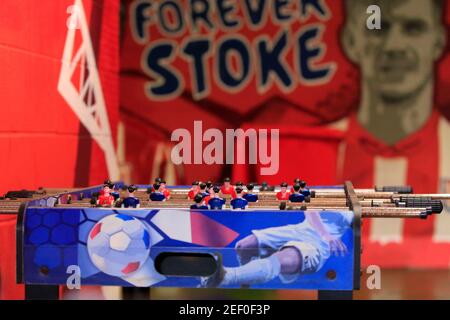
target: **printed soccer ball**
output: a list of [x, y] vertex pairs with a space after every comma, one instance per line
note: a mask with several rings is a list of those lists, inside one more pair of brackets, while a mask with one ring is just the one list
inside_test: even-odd
[[149, 233], [144, 223], [133, 217], [121, 214], [115, 214], [105, 217], [96, 223], [89, 233], [87, 245], [89, 255], [93, 264], [103, 272], [109, 275], [121, 277], [129, 275], [139, 269], [145, 262], [149, 255], [150, 249], [150, 238]]

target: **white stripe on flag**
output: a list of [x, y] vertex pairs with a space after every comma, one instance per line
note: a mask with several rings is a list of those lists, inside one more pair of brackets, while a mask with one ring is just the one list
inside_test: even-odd
[[176, 240], [191, 243], [192, 241], [191, 223], [190, 210], [161, 209], [151, 220], [152, 224], [153, 223], [170, 238]]
[[[376, 186], [402, 185], [406, 185], [408, 164], [407, 159], [403, 157], [393, 158], [385, 158], [377, 156], [374, 161], [374, 181]], [[403, 229], [404, 223], [403, 219], [373, 219], [371, 222], [370, 241], [377, 242], [384, 244], [391, 243], [401, 243], [403, 239]]]

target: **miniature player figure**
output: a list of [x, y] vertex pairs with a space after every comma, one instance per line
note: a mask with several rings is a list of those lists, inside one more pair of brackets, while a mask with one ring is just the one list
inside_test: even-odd
[[105, 184], [103, 188], [103, 193], [99, 195], [97, 202], [97, 205], [102, 206], [109, 207], [107, 206], [112, 206], [115, 200], [113, 196], [111, 195], [111, 191], [114, 186], [113, 184]]
[[166, 198], [161, 190], [161, 185], [156, 183], [153, 185], [153, 189], [154, 191], [150, 193], [150, 197], [149, 197], [151, 201], [165, 201], [166, 199]]
[[[210, 199], [211, 199], [214, 194], [215, 196], [214, 188], [216, 187], [212, 186], [210, 188], [206, 189], [206, 193], [201, 191], [202, 196], [203, 195], [204, 198], [204, 202], [207, 206]], [[202, 190], [202, 185], [200, 185], [200, 190]]]
[[208, 210], [208, 206], [204, 204], [204, 198], [201, 194], [197, 194], [196, 196], [195, 194], [194, 201], [195, 203], [191, 205], [190, 209], [203, 210]]
[[[115, 186], [114, 183], [110, 182], [112, 181], [108, 179], [106, 180], [105, 180], [103, 185], [112, 185], [112, 187], [110, 193], [114, 198], [115, 201], [119, 200], [120, 196], [119, 192], [118, 192], [114, 190]], [[103, 190], [100, 190], [99, 193], [99, 195], [103, 195]]]
[[120, 198], [120, 193], [113, 188], [115, 187], [113, 184], [113, 187], [111, 191], [111, 195], [113, 196], [115, 201], [118, 201]]
[[295, 203], [300, 203], [305, 201], [305, 196], [301, 193], [301, 185], [299, 184], [295, 184], [293, 187], [293, 193], [291, 193], [289, 197], [289, 201]]
[[167, 187], [166, 189], [166, 182], [165, 180], [161, 180], [161, 185], [160, 183], [161, 189], [160, 189], [161, 191], [164, 195], [166, 199], [170, 199], [170, 191]]
[[114, 206], [117, 208], [121, 208], [124, 200], [128, 197], [128, 186], [126, 185], [122, 185], [119, 189], [119, 199], [116, 200]]
[[224, 195], [231, 195], [232, 200], [233, 199], [236, 198], [236, 193], [234, 187], [231, 185], [230, 180], [231, 182], [230, 178], [225, 178], [222, 187], [220, 188], [220, 192]]
[[293, 186], [296, 184], [300, 184], [302, 180], [299, 178], [295, 178], [293, 182], [294, 182], [293, 185], [290, 189], [290, 192], [291, 194], [294, 193], [294, 189]]
[[257, 195], [253, 193], [254, 185], [255, 184], [250, 183], [245, 187], [247, 187], [247, 191], [243, 196], [243, 198], [249, 202], [255, 203], [253, 202], [258, 202], [258, 195]]
[[261, 186], [259, 190], [263, 192], [265, 191], [269, 191], [269, 187], [267, 182], [262, 182]]
[[223, 205], [225, 204], [225, 200], [219, 197], [218, 193], [220, 192], [220, 188], [216, 186], [210, 189], [212, 191], [210, 195], [210, 198], [208, 202], [209, 209], [214, 210], [222, 210]]
[[239, 187], [243, 188], [244, 187], [244, 183], [241, 181], [239, 181], [235, 183], [235, 187]]
[[[120, 198], [120, 194], [119, 192], [114, 190], [115, 188], [114, 182], [113, 184], [111, 181], [112, 180], [106, 179], [103, 184], [104, 185], [108, 185], [112, 186], [110, 192], [110, 194], [114, 197], [114, 201], [118, 201]], [[103, 195], [104, 191], [102, 190], [99, 191], [99, 196]]]
[[134, 193], [137, 189], [137, 187], [133, 185], [132, 185], [128, 187], [128, 196], [124, 199], [122, 204], [122, 208], [139, 208], [140, 206], [140, 200], [136, 197], [135, 197]]
[[306, 182], [302, 180], [302, 182], [301, 180], [299, 184], [300, 186], [300, 192], [306, 197], [310, 197], [311, 193], [309, 189], [306, 188]]
[[202, 195], [204, 197], [210, 196], [209, 195], [209, 191], [208, 193], [209, 188], [211, 188], [211, 186], [209, 187], [206, 186], [208, 185], [204, 183], [200, 183], [199, 186], [199, 191], [198, 193]]
[[196, 195], [198, 194], [200, 190], [199, 185], [200, 184], [199, 181], [194, 181], [192, 184], [192, 186], [188, 193], [188, 199], [193, 200], [194, 200]]
[[[154, 184], [156, 184], [161, 185], [162, 181], [162, 178], [158, 178], [160, 177], [156, 178], [155, 177]], [[147, 194], [148, 192], [149, 194], [155, 191], [153, 184], [150, 189], [149, 187], [150, 190], [147, 190]]]
[[206, 183], [206, 187], [208, 191], [212, 186], [213, 188], [213, 184], [212, 181], [208, 180]]
[[[116, 202], [120, 197], [120, 196], [119, 192], [115, 191], [114, 188], [115, 187], [114, 183], [110, 182], [112, 181], [108, 179], [106, 179], [103, 184], [104, 185], [110, 185], [112, 186], [110, 192], [110, 193], [114, 198]], [[103, 189], [98, 192], [99, 196], [103, 195], [104, 192]]]
[[280, 184], [281, 190], [276, 195], [277, 199], [280, 200], [289, 200], [289, 196], [290, 194], [287, 190], [288, 184], [285, 182], [284, 182]]
[[122, 185], [119, 189], [119, 193], [120, 199], [125, 199], [128, 195], [128, 186], [126, 185]]
[[239, 210], [237, 209], [243, 210], [247, 209], [248, 205], [248, 201], [247, 200], [243, 198], [243, 188], [239, 186], [235, 188], [236, 194], [236, 198], [231, 200], [231, 202], [230, 203], [233, 210]]
[[[111, 180], [107, 179], [105, 180], [104, 181], [103, 186], [108, 185], [112, 185], [112, 184]], [[104, 193], [103, 189], [99, 191], [99, 196], [103, 195], [103, 191]]]

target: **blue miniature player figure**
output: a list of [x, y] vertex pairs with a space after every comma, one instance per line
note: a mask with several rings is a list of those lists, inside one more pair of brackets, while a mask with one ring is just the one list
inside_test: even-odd
[[137, 189], [137, 187], [133, 185], [130, 185], [128, 188], [128, 197], [127, 197], [123, 200], [122, 207], [123, 208], [139, 208], [140, 206], [140, 201], [136, 196], [135, 198], [134, 193]]
[[119, 199], [116, 200], [114, 206], [117, 208], [122, 208], [123, 202], [128, 196], [128, 186], [126, 185], [122, 185], [119, 189], [119, 195], [120, 195]]
[[289, 201], [295, 203], [300, 203], [305, 201], [305, 196], [301, 193], [301, 185], [299, 184], [295, 184], [293, 187], [293, 192], [289, 197]]
[[111, 194], [114, 198], [115, 202], [116, 201], [120, 199], [120, 195], [119, 191], [115, 190], [111, 192]]
[[300, 186], [300, 192], [306, 197], [310, 197], [311, 195], [310, 189], [306, 188], [307, 183], [306, 182], [302, 180], [302, 182], [301, 180], [299, 184]]
[[[295, 180], [294, 178], [294, 182], [293, 185], [297, 184], [300, 184], [302, 180], [300, 178], [296, 178]], [[291, 194], [294, 193], [294, 189], [293, 186], [289, 189], [291, 190], [289, 191]]]
[[210, 189], [213, 192], [210, 192], [210, 198], [208, 201], [208, 203], [209, 209], [214, 210], [222, 210], [223, 205], [225, 205], [225, 200], [219, 197], [220, 188], [216, 186]]
[[[155, 177], [155, 181], [154, 184], [156, 184], [161, 185], [163, 180], [161, 179], [163, 178], [158, 178], [160, 177], [156, 178]], [[153, 184], [151, 187], [151, 189], [150, 187], [147, 191], [147, 193], [151, 194], [149, 193], [155, 192], [155, 189]]]
[[150, 200], [153, 201], [165, 201], [166, 199], [166, 198], [161, 190], [161, 185], [157, 183], [156, 182], [153, 186], [154, 191], [150, 193]]
[[122, 185], [119, 189], [119, 191], [120, 199], [123, 200], [128, 197], [128, 186], [126, 185]]
[[230, 203], [233, 210], [239, 210], [237, 209], [243, 210], [247, 209], [248, 205], [248, 201], [247, 200], [243, 198], [243, 188], [241, 187], [237, 187], [235, 188], [236, 194], [236, 198], [234, 199], [232, 199]]
[[208, 210], [208, 206], [205, 205], [203, 200], [204, 198], [201, 194], [197, 194], [194, 198], [194, 201], [195, 203], [191, 205], [190, 209], [201, 210]]
[[205, 183], [200, 183], [199, 187], [199, 191], [198, 194], [200, 194], [204, 197], [208, 196], [209, 194], [207, 190], [207, 184]]
[[253, 193], [254, 185], [255, 184], [250, 183], [245, 187], [247, 188], [247, 192], [243, 195], [243, 198], [249, 202], [256, 203], [254, 202], [258, 202], [258, 195], [257, 195]]

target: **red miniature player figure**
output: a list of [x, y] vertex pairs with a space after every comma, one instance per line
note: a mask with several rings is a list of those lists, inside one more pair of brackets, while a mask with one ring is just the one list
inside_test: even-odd
[[290, 192], [287, 191], [288, 184], [285, 182], [284, 182], [280, 184], [281, 189], [276, 195], [276, 196], [278, 200], [289, 200]]
[[220, 188], [220, 192], [224, 195], [231, 195], [232, 199], [235, 199], [236, 197], [236, 193], [234, 187], [231, 185], [230, 180], [231, 182], [230, 178], [225, 178], [222, 187]]
[[115, 200], [113, 195], [111, 194], [112, 188], [113, 190], [114, 185], [110, 183], [111, 184], [105, 184], [103, 188], [103, 194], [99, 195], [97, 202], [98, 205], [107, 207], [108, 206], [112, 206]]
[[[110, 194], [114, 197], [114, 201], [119, 201], [120, 199], [120, 193], [116, 191], [115, 192], [115, 187], [114, 183], [110, 182], [112, 181], [108, 179], [104, 181], [103, 185], [108, 185], [112, 186], [110, 192]], [[104, 194], [104, 191], [102, 190], [100, 190], [98, 194], [100, 196]]]
[[[218, 188], [211, 185], [210, 188], [207, 189], [208, 193], [204, 196], [204, 202], [207, 206], [209, 201], [209, 200], [214, 197], [216, 197], [216, 192], [213, 190], [217, 190]], [[217, 192], [218, 192], [221, 190], [219, 189]], [[199, 187], [202, 188], [202, 185]]]
[[[112, 184], [111, 180], [107, 179], [106, 179], [103, 184], [104, 185], [112, 185]], [[103, 189], [99, 191], [99, 196], [103, 195], [103, 191], [104, 193]]]
[[165, 180], [161, 180], [161, 185], [160, 183], [161, 188], [160, 190], [164, 195], [167, 200], [170, 199], [170, 190], [166, 188], [166, 182]]
[[193, 200], [194, 200], [195, 196], [199, 193], [200, 189], [200, 186], [199, 188], [200, 182], [198, 181], [194, 181], [190, 190], [188, 193], [188, 199]]

